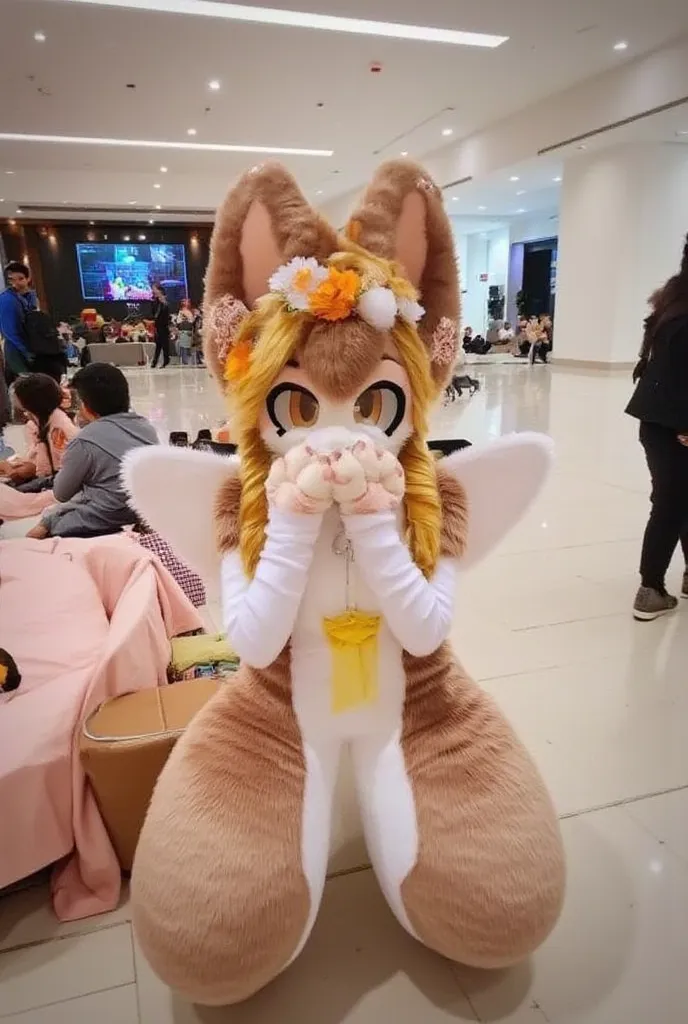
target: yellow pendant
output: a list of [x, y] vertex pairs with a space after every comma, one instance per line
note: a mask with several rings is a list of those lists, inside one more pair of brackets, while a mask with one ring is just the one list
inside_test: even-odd
[[351, 609], [338, 616], [325, 619], [323, 623], [325, 632], [332, 654], [332, 711], [336, 714], [374, 703], [378, 696], [378, 636], [381, 617]]

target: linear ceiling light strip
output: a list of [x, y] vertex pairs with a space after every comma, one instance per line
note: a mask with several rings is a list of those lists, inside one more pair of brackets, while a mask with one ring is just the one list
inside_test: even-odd
[[269, 155], [332, 157], [334, 150], [327, 150], [288, 147], [214, 143], [193, 143], [178, 141], [131, 139], [12, 133], [0, 133], [0, 141], [88, 145], [141, 148], [219, 152], [243, 153]]
[[451, 29], [411, 25], [314, 13], [226, 3], [215, 0], [52, 0], [58, 2], [80, 3], [95, 6], [178, 14], [260, 24], [410, 40], [489, 48], [496, 48], [508, 40], [508, 36], [462, 31]]

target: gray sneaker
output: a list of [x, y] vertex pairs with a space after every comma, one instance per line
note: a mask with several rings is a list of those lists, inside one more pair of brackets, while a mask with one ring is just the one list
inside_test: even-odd
[[676, 609], [678, 602], [677, 598], [648, 587], [641, 586], [638, 590], [634, 604], [633, 613], [635, 620], [650, 621]]

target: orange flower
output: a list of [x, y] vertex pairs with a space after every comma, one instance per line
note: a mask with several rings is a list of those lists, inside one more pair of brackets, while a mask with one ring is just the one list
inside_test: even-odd
[[358, 274], [352, 270], [340, 271], [331, 266], [326, 280], [321, 283], [312, 293], [309, 298], [309, 307], [314, 316], [330, 321], [336, 321], [344, 319], [350, 315], [361, 288], [361, 280]]
[[225, 362], [224, 373], [224, 379], [230, 383], [234, 383], [242, 379], [249, 370], [252, 351], [252, 345], [251, 340], [247, 339], [232, 347], [231, 347]]

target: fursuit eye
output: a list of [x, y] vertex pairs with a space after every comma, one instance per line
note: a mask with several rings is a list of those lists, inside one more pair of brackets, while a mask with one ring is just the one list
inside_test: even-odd
[[269, 417], [276, 429], [278, 436], [282, 436], [290, 430], [300, 428], [310, 428], [316, 424], [319, 413], [319, 404], [317, 399], [311, 392], [297, 384], [283, 383], [272, 390], [267, 397], [267, 409]]
[[354, 409], [354, 416], [357, 423], [377, 427], [390, 437], [405, 417], [406, 399], [403, 389], [396, 384], [388, 381], [380, 381], [364, 391], [355, 402]]

